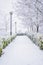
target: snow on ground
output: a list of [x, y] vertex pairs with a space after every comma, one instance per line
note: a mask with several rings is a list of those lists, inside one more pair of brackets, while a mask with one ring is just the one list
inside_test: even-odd
[[36, 46], [28, 37], [24, 36], [17, 36], [15, 40], [12, 40], [14, 41], [10, 44], [8, 44], [10, 45], [5, 48], [4, 53], [0, 59], [0, 65], [43, 65], [43, 51], [39, 49], [40, 48]]

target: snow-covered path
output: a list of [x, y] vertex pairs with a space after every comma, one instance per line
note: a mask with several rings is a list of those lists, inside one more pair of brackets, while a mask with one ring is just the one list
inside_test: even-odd
[[43, 51], [41, 50], [36, 46], [35, 45], [28, 37], [24, 36], [17, 36], [15, 40], [12, 40], [14, 41], [10, 44], [9, 45], [9, 46], [5, 48], [4, 53], [0, 59], [0, 65], [43, 65]]

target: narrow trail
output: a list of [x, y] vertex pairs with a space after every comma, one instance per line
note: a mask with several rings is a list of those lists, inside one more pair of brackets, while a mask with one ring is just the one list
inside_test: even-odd
[[38, 48], [27, 36], [17, 36], [15, 40], [13, 40], [13, 41], [10, 45], [9, 43], [9, 47], [8, 45], [4, 50], [4, 53], [0, 59], [0, 65], [43, 65], [43, 51]]

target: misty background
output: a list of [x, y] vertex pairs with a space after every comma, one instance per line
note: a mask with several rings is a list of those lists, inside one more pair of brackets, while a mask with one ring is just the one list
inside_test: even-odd
[[[29, 32], [34, 32], [35, 33], [36, 32], [43, 33], [43, 0], [0, 0], [0, 35], [3, 35], [1, 36], [5, 35], [9, 35], [10, 33], [10, 12], [14, 13], [12, 15], [12, 31], [14, 35], [15, 31], [15, 21], [16, 23], [17, 32], [21, 33], [20, 32], [26, 33]], [[37, 30], [38, 27], [38, 32]]]

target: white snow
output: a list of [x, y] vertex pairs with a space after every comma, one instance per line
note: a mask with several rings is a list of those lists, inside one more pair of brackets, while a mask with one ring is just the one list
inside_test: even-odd
[[43, 65], [43, 51], [39, 49], [40, 48], [36, 46], [28, 37], [24, 36], [17, 36], [15, 40], [13, 40], [13, 41], [10, 45], [9, 43], [9, 47], [8, 45], [3, 51], [5, 53], [1, 56], [3, 57], [0, 57], [0, 65]]

